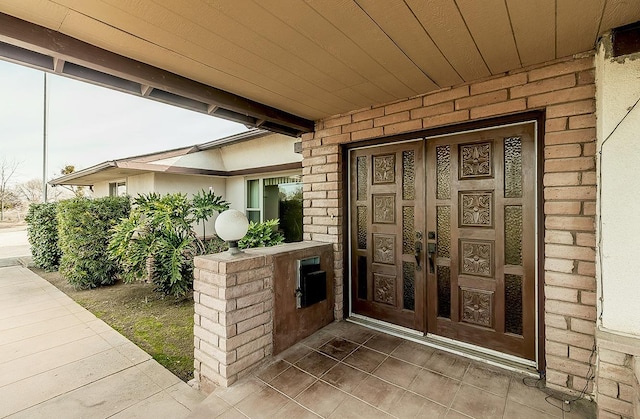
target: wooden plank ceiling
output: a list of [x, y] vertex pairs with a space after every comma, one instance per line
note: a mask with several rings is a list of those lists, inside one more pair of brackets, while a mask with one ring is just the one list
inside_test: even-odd
[[[609, 29], [640, 20], [640, 0], [262, 0], [27, 0], [2, 0], [0, 12], [49, 29], [117, 54], [306, 119], [313, 120], [415, 95], [593, 49], [599, 36]], [[0, 41], [26, 47], [17, 40], [4, 36], [0, 27]]]

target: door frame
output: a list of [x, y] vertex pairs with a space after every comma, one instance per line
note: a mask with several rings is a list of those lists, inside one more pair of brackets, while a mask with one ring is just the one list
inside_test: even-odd
[[[534, 243], [535, 249], [536, 311], [535, 315], [536, 323], [536, 353], [535, 368], [542, 374], [546, 369], [544, 316], [545, 312], [544, 299], [544, 208], [543, 185], [545, 112], [540, 110], [446, 126], [383, 137], [342, 145], [342, 182], [344, 223], [342, 223], [343, 245], [343, 315], [345, 319], [354, 316], [351, 305], [351, 258], [350, 245], [351, 241], [350, 192], [350, 150], [414, 141], [420, 139], [426, 142], [430, 139], [446, 136], [530, 123], [534, 123], [534, 140], [536, 180], [535, 185], [535, 236]], [[433, 340], [432, 344], [442, 341], [448, 348], [453, 342], [462, 349], [471, 346], [475, 346], [430, 334], [423, 335]], [[384, 325], [415, 335], [417, 331], [411, 331], [400, 326]], [[495, 356], [495, 351], [480, 347], [480, 352], [485, 352], [490, 356]], [[516, 357], [506, 354], [499, 355], [507, 361], [513, 361]], [[525, 359], [518, 358], [524, 366], [529, 364]]]

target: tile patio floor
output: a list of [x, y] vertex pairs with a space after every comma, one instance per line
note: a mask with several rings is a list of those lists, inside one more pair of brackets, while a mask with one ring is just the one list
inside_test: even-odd
[[523, 384], [523, 377], [392, 336], [376, 332], [348, 322], [338, 322], [327, 327], [275, 357], [270, 364], [228, 388], [218, 388], [190, 414], [189, 418], [327, 418], [503, 418], [543, 419], [550, 418], [595, 418], [595, 406], [589, 402], [571, 403], [569, 413], [544, 401], [547, 394], [538, 389]]

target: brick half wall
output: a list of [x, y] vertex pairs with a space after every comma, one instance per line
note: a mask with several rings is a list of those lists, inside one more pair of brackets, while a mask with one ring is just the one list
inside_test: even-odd
[[536, 110], [545, 112], [544, 135], [543, 179], [544, 201], [539, 204], [539, 211], [544, 211], [544, 269], [541, 278], [544, 282], [545, 347], [547, 382], [550, 387], [577, 394], [587, 385], [587, 393], [593, 393], [593, 382], [586, 383], [594, 341], [596, 313], [595, 248], [596, 174], [595, 164], [596, 138], [594, 52], [504, 74], [500, 76], [442, 90], [425, 95], [332, 117], [317, 123], [315, 132], [303, 135], [304, 239], [332, 243], [335, 257], [335, 316], [342, 319], [346, 293], [344, 287], [346, 238], [344, 232], [348, 220], [345, 211], [348, 185], [343, 184], [343, 145], [388, 137], [391, 143], [395, 136], [413, 133], [417, 136], [426, 134], [433, 128]]
[[[333, 321], [333, 275], [328, 271], [333, 265], [332, 246], [325, 243], [302, 242], [248, 250], [241, 254], [234, 256], [224, 253], [196, 257], [194, 261], [194, 377], [204, 392], [210, 392], [217, 386], [227, 387], [257, 367], [275, 351], [284, 350]], [[321, 268], [327, 272], [327, 299], [305, 308], [297, 309], [295, 301], [295, 268], [297, 259], [320, 256]], [[274, 309], [274, 301], [280, 306]]]

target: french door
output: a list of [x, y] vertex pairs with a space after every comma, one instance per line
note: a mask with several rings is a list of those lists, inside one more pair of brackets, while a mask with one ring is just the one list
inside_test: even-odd
[[531, 360], [535, 360], [535, 186], [536, 182], [534, 124], [524, 124], [507, 127], [382, 146], [352, 150], [350, 155], [351, 279], [351, 312], [427, 333], [445, 337]]
[[424, 330], [426, 320], [424, 316], [426, 300], [415, 297], [425, 295], [424, 259], [422, 255], [422, 236], [424, 229], [424, 187], [423, 140], [408, 143], [355, 150], [351, 157], [351, 202], [352, 308], [356, 313], [417, 330]]

